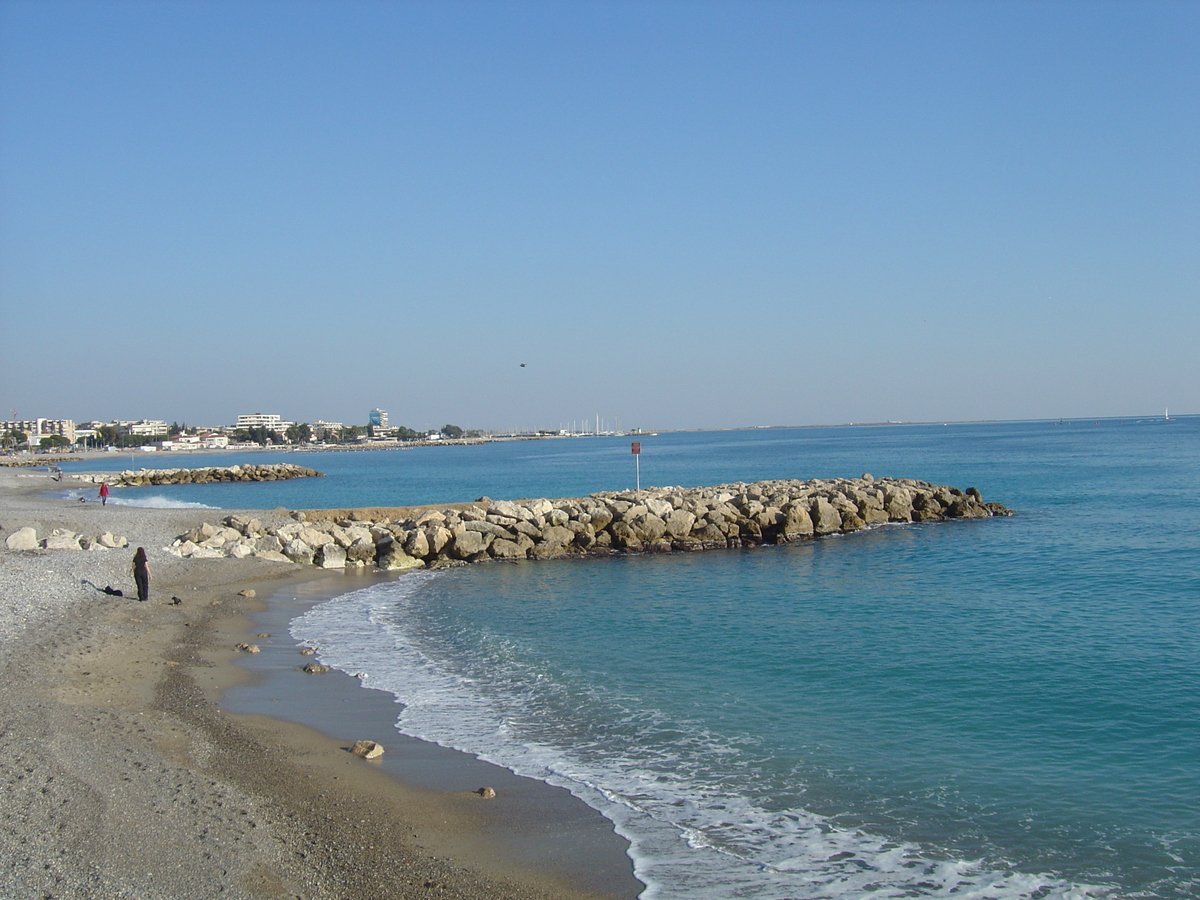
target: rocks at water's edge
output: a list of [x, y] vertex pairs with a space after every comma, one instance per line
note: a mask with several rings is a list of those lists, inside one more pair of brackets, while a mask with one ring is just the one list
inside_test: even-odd
[[288, 463], [260, 465], [237, 465], [229, 467], [219, 467], [129, 470], [117, 473], [89, 473], [72, 476], [72, 479], [94, 484], [105, 482], [114, 487], [131, 487], [182, 484], [202, 484], [224, 482], [254, 482], [284, 480], [306, 477], [324, 477], [324, 473], [309, 468]]
[[371, 740], [356, 740], [350, 750], [352, 754], [368, 760], [377, 759], [382, 756], [384, 752], [384, 748], [376, 742]]
[[671, 552], [776, 544], [846, 533], [884, 524], [1012, 515], [1003, 505], [983, 502], [979, 492], [908, 479], [874, 479], [868, 473], [859, 479], [770, 481], [694, 488], [653, 488], [640, 491], [602, 492], [579, 498], [492, 501], [484, 498], [466, 509], [427, 510], [411, 518], [371, 521], [351, 518], [332, 521], [308, 521], [302, 512], [294, 514], [295, 522], [265, 528], [257, 518], [229, 515], [220, 526], [205, 524], [179, 537], [168, 550], [183, 557], [256, 557], [328, 568], [372, 566], [386, 570], [452, 566], [493, 559], [506, 560], [551, 558], [630, 552]]

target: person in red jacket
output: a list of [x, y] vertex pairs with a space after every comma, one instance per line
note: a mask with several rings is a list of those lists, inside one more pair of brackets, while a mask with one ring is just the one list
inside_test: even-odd
[[99, 489], [99, 496], [103, 505], [105, 505], [109, 494], [109, 488], [106, 482], [103, 481]]

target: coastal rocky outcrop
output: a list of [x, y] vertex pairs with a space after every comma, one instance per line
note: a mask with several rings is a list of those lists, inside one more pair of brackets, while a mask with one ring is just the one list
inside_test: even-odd
[[259, 465], [238, 465], [227, 467], [184, 468], [127, 470], [117, 473], [90, 473], [74, 476], [75, 480], [96, 484], [103, 482], [115, 487], [131, 487], [185, 484], [205, 484], [223, 482], [255, 482], [285, 480], [307, 477], [324, 477], [324, 473], [305, 467], [288, 463]]
[[601, 492], [581, 498], [498, 501], [482, 498], [466, 508], [427, 509], [407, 517], [369, 520], [350, 516], [333, 521], [314, 521], [300, 511], [285, 525], [264, 527], [258, 519], [231, 514], [218, 526], [205, 524], [177, 538], [168, 550], [182, 557], [257, 557], [325, 568], [366, 567], [393, 570], [460, 565], [487, 560], [538, 559], [634, 552], [675, 552], [786, 543], [848, 533], [886, 524], [1012, 515], [998, 503], [985, 503], [975, 487], [965, 490], [911, 479], [875, 478], [866, 473], [859, 479], [765, 481], [692, 488], [652, 488], [639, 491]]

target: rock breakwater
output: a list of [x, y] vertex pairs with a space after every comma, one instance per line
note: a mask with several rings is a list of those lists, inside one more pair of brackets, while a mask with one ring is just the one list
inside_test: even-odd
[[311, 521], [304, 512], [293, 513], [294, 521], [265, 528], [259, 520], [232, 514], [219, 526], [206, 524], [178, 538], [168, 550], [184, 557], [255, 556], [329, 568], [372, 566], [386, 570], [458, 565], [491, 559], [516, 560], [636, 552], [676, 552], [784, 543], [849, 533], [884, 524], [1012, 515], [1002, 504], [984, 502], [979, 492], [903, 478], [875, 479], [867, 473], [858, 479], [769, 481], [691, 488], [653, 488], [639, 491], [601, 492], [580, 498], [495, 501], [485, 498], [463, 508], [426, 509], [413, 515], [382, 519], [363, 519], [352, 514], [335, 521]]
[[77, 480], [95, 484], [106, 482], [111, 486], [132, 487], [183, 484], [203, 484], [225, 482], [254, 482], [284, 480], [307, 477], [324, 477], [324, 473], [306, 467], [285, 463], [259, 465], [248, 464], [225, 467], [154, 469], [127, 470], [117, 473], [87, 473], [73, 477]]

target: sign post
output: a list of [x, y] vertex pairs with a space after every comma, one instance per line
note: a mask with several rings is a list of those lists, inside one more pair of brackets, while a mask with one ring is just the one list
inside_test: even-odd
[[631, 452], [635, 457], [636, 486], [636, 490], [640, 491], [640, 464], [641, 442], [631, 442]]

